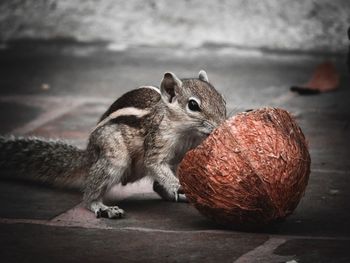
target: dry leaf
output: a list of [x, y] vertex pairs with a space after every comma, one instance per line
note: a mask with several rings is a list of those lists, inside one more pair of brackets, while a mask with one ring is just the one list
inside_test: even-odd
[[318, 65], [314, 71], [312, 76], [310, 80], [305, 84], [301, 86], [291, 86], [291, 90], [299, 93], [300, 94], [317, 94], [323, 92], [327, 92], [332, 91], [338, 88], [340, 76], [336, 69], [336, 68], [332, 62], [325, 62]]

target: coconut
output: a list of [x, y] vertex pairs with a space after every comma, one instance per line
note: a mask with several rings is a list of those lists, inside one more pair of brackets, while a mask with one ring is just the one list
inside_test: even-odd
[[277, 108], [265, 108], [247, 112], [241, 113], [227, 120], [196, 148], [188, 152], [180, 164], [177, 173], [187, 199], [203, 214], [220, 224], [233, 228], [255, 228], [264, 226], [272, 222], [283, 219], [294, 211], [303, 195], [309, 178], [311, 161], [306, 140], [300, 128], [294, 119], [287, 111]]

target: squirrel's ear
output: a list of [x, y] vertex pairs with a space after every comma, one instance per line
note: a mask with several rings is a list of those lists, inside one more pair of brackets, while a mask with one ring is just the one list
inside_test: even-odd
[[207, 74], [204, 70], [200, 70], [199, 75], [199, 79], [206, 82], [210, 82], [209, 81]]
[[167, 101], [171, 103], [177, 92], [176, 91], [177, 89], [182, 87], [182, 83], [180, 79], [173, 73], [169, 72], [166, 72], [161, 82], [160, 88], [162, 97]]

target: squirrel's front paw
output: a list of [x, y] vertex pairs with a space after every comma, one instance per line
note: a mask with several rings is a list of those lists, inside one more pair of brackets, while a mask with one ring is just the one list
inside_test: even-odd
[[184, 194], [183, 193], [182, 188], [178, 182], [170, 183], [172, 184], [162, 185], [156, 181], [153, 184], [153, 190], [161, 196], [164, 200], [178, 202], [186, 202], [186, 198]]
[[185, 194], [181, 194], [181, 192], [178, 196], [178, 198], [177, 202], [188, 203], [189, 202]]
[[107, 207], [102, 207], [98, 209], [95, 213], [97, 218], [103, 217], [105, 218], [114, 219], [123, 218], [125, 214], [124, 210], [119, 208], [118, 206], [108, 206], [110, 207], [105, 206]]

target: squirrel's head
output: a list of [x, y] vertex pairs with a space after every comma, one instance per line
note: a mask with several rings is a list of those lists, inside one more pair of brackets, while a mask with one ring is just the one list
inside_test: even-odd
[[223, 121], [226, 119], [226, 102], [222, 96], [209, 82], [207, 74], [204, 70], [200, 70], [198, 78], [188, 79], [180, 79], [174, 74], [170, 72], [165, 73], [160, 85], [162, 101], [169, 107], [171, 114], [171, 118], [175, 121], [179, 121], [181, 125], [184, 129], [193, 129], [202, 134], [208, 135]]

